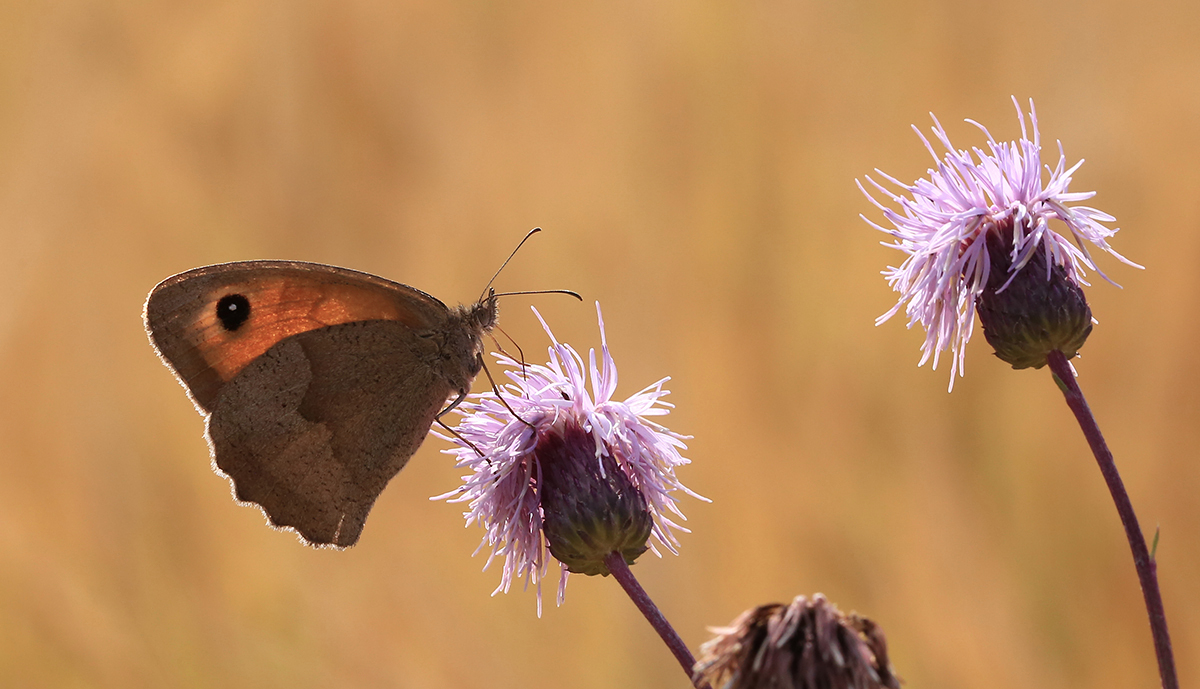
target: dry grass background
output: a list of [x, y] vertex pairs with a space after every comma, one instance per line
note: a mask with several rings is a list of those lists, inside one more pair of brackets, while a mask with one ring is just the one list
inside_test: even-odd
[[[1047, 372], [1011, 372], [977, 338], [968, 355], [968, 377], [947, 395], [948, 370], [917, 369], [919, 333], [871, 323], [893, 300], [877, 271], [897, 259], [856, 216], [869, 210], [852, 181], [876, 167], [912, 180], [930, 164], [909, 123], [926, 127], [934, 110], [960, 147], [983, 141], [962, 118], [976, 118], [1006, 140], [1018, 133], [1009, 94], [1036, 99], [1046, 140], [1062, 139], [1071, 162], [1087, 159], [1074, 184], [1120, 220], [1116, 248], [1149, 268], [1140, 272], [1100, 259], [1124, 290], [1097, 281], [1088, 294], [1100, 323], [1077, 366], [1148, 532], [1162, 524], [1161, 581], [1184, 685], [1200, 682], [1200, 440], [1198, 378], [1200, 218], [1200, 4], [1172, 3], [752, 2], [432, 2], [428, 1], [10, 2], [0, 6], [0, 686], [32, 687], [686, 687], [671, 658], [612, 580], [573, 578], [565, 605], [536, 620], [531, 593], [488, 597], [499, 576], [470, 555], [481, 532], [463, 528], [459, 508], [426, 499], [456, 486], [457, 472], [432, 438], [379, 500], [358, 547], [343, 553], [309, 550], [230, 499], [227, 483], [210, 472], [200, 418], [146, 343], [139, 316], [145, 294], [162, 277], [206, 263], [273, 256], [342, 264], [413, 284], [449, 302], [471, 300], [525, 229], [545, 228], [499, 279], [502, 289], [570, 287], [602, 302], [625, 393], [671, 374], [674, 429], [695, 434], [683, 481], [715, 502], [684, 501], [690, 528], [679, 557], [643, 558], [634, 570], [693, 648], [746, 607], [817, 591], [882, 623], [908, 687], [1156, 687], [1151, 641], [1128, 549], [1098, 471]], [[534, 301], [567, 342], [597, 345], [593, 308], [545, 296]], [[546, 343], [524, 300], [505, 301], [502, 325], [536, 358]]]

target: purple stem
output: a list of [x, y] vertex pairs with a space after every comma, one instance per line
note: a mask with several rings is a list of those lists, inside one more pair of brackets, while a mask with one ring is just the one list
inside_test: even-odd
[[[673, 628], [646, 593], [634, 576], [621, 553], [613, 551], [604, 560], [614, 578], [618, 581], [627, 594], [659, 635], [683, 668], [690, 681], [693, 681], [693, 669], [695, 662], [693, 655]], [[696, 686], [707, 687], [707, 683]]]
[[1150, 556], [1130, 500], [1120, 477], [1111, 452], [1108, 448], [1074, 376], [1068, 361], [1062, 352], [1055, 350], [1048, 355], [1048, 363], [1095, 456], [1113, 498], [1131, 548], [1136, 569], [1143, 593], [1151, 627], [1163, 689], [1178, 689], [1178, 683], [1166, 618], [1156, 574], [1156, 563]]

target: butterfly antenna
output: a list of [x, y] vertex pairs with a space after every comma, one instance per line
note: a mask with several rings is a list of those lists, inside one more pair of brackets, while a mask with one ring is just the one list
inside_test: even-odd
[[496, 278], [507, 265], [523, 245], [535, 234], [542, 231], [540, 227], [535, 227], [528, 232], [518, 244], [517, 246], [510, 254], [486, 285], [481, 295], [480, 302], [487, 296], [490, 288]]
[[565, 294], [574, 297], [579, 301], [583, 301], [582, 296], [575, 291], [563, 289], [557, 289], [553, 290], [542, 290], [520, 291], [497, 293], [492, 294], [491, 297], [496, 297], [518, 295], [547, 294]]

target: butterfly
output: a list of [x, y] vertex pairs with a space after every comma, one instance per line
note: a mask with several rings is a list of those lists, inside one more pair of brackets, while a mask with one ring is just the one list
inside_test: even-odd
[[149, 293], [143, 314], [150, 342], [206, 420], [206, 434], [215, 471], [230, 478], [236, 500], [258, 505], [273, 526], [294, 529], [309, 545], [347, 547], [357, 543], [373, 502], [419, 447], [435, 419], [464, 398], [482, 365], [482, 337], [497, 325], [497, 294], [489, 287], [477, 303], [451, 308], [418, 289], [359, 271], [314, 263], [263, 260], [219, 264], [189, 270], [164, 280]]

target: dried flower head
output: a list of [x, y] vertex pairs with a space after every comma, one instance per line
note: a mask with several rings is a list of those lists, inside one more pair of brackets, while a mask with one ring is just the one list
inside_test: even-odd
[[693, 676], [717, 689], [899, 689], [899, 681], [888, 661], [885, 635], [871, 620], [853, 613], [845, 615], [819, 593], [810, 599], [798, 595], [789, 606], [778, 604], [764, 605], [744, 612], [727, 627], [709, 629], [717, 635], [703, 645]]
[[672, 531], [687, 531], [672, 519], [684, 519], [673, 494], [677, 490], [704, 500], [678, 482], [674, 470], [690, 462], [679, 454], [686, 439], [649, 419], [669, 413], [665, 378], [622, 401], [613, 399], [618, 374], [607, 345], [602, 317], [597, 303], [602, 346], [599, 363], [594, 349], [589, 351], [588, 366], [571, 346], [558, 343], [540, 315], [534, 310], [552, 342], [547, 365], [524, 365], [502, 354], [496, 356], [510, 382], [502, 387], [503, 400], [492, 391], [472, 396], [456, 410], [464, 417], [455, 428], [454, 448], [446, 451], [458, 457], [458, 466], [470, 469], [461, 488], [436, 498], [468, 503], [467, 524], [477, 522], [486, 530], [480, 548], [490, 548], [488, 566], [497, 556], [504, 556], [503, 574], [495, 592], [508, 591], [515, 578], [525, 577], [537, 590], [539, 616], [541, 612], [541, 582], [550, 566], [547, 551], [559, 562], [560, 576], [557, 600], [561, 605], [569, 572], [608, 575], [603, 556], [620, 551], [628, 564], [648, 548], [659, 554], [649, 537], [674, 554], [679, 543]]
[[[1003, 295], [1024, 274], [1027, 288], [1020, 304], [1002, 296], [989, 312], [1001, 314], [984, 328], [998, 355], [1016, 367], [1044, 364], [1044, 351], [1059, 349], [1071, 357], [1090, 332], [1091, 317], [1078, 286], [1086, 284], [1085, 267], [1108, 279], [1092, 260], [1088, 243], [1139, 269], [1106, 242], [1119, 230], [1104, 226], [1115, 218], [1091, 207], [1067, 205], [1088, 199], [1096, 192], [1068, 192], [1071, 177], [1084, 161], [1067, 169], [1061, 142], [1057, 167], [1042, 166], [1037, 117], [1031, 100], [1029, 114], [1034, 138], [1029, 139], [1024, 115], [1014, 98], [1021, 130], [1021, 140], [998, 143], [983, 126], [971, 120], [987, 137], [989, 149], [955, 150], [935, 116], [933, 134], [947, 151], [941, 161], [927, 139], [916, 131], [938, 166], [911, 186], [877, 170], [884, 179], [901, 190], [896, 193], [867, 176], [867, 183], [899, 208], [885, 206], [858, 182], [859, 189], [884, 215], [891, 228], [863, 219], [895, 240], [886, 244], [908, 255], [900, 267], [889, 267], [883, 274], [900, 297], [895, 306], [877, 320], [877, 325], [891, 318], [905, 303], [910, 327], [917, 322], [927, 331], [920, 365], [933, 358], [935, 369], [941, 352], [949, 348], [952, 355], [951, 390], [956, 373], [962, 376], [966, 345], [972, 334], [974, 316], [982, 294]], [[1050, 220], [1060, 221], [1070, 239], [1050, 228]], [[1045, 289], [1032, 283], [1033, 277], [1056, 284]], [[1043, 182], [1043, 167], [1050, 177]]]

